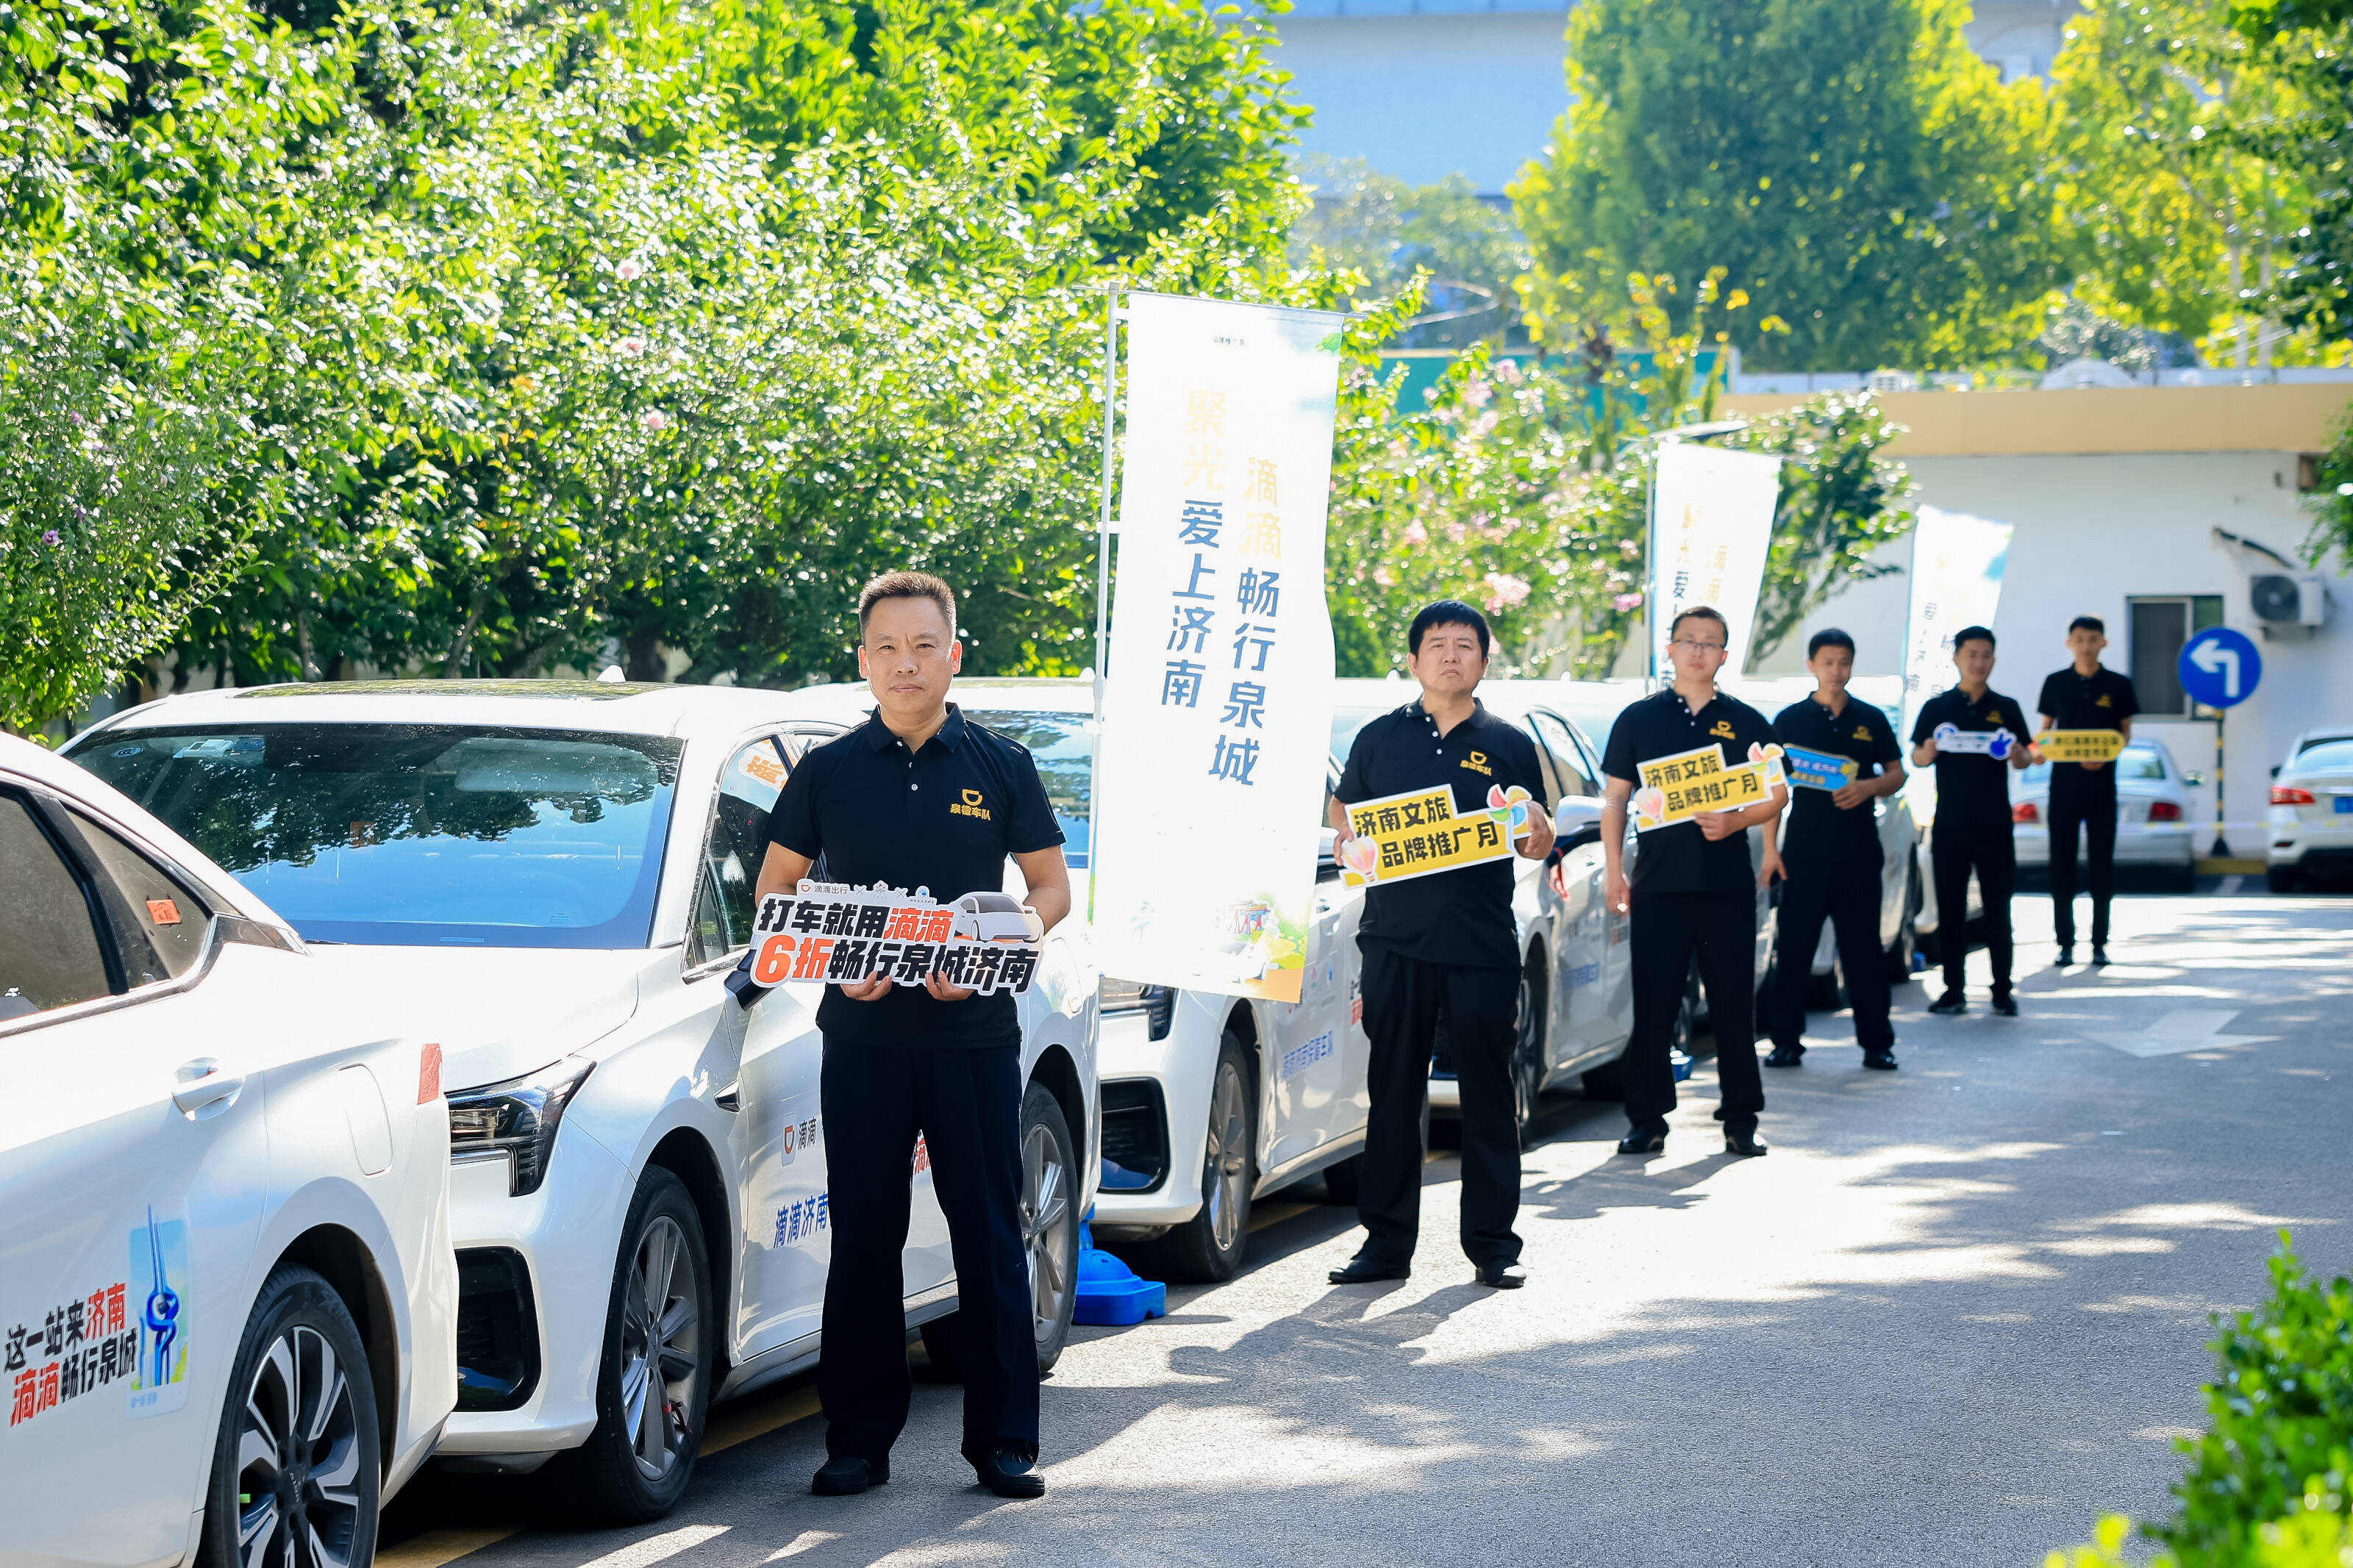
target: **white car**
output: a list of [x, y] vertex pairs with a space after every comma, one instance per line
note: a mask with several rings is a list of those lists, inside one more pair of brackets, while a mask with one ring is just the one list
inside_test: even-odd
[[[659, 1516], [684, 1490], [710, 1404], [815, 1363], [831, 1236], [813, 987], [780, 987], [746, 1011], [723, 983], [749, 948], [767, 813], [793, 763], [842, 723], [801, 718], [785, 695], [751, 689], [572, 682], [421, 680], [257, 688], [179, 696], [118, 715], [77, 740], [70, 753], [174, 825], [286, 914], [358, 1008], [429, 1026], [444, 1047], [450, 1093], [451, 1211], [459, 1255], [460, 1393], [438, 1461], [455, 1468], [526, 1473], [554, 1460], [583, 1516], [635, 1521]], [[1041, 1365], [1060, 1353], [1075, 1304], [1076, 1227], [1093, 1179], [1095, 984], [1082, 922], [1064, 921], [1041, 951], [1039, 980], [1022, 999], [1025, 1191]], [[906, 1317], [948, 1354], [956, 1288], [944, 1219], [922, 1173], [904, 1263]]]
[[[2114, 763], [2118, 816], [2114, 863], [2120, 867], [2151, 868], [2165, 873], [2176, 891], [2194, 889], [2196, 851], [2189, 789], [2203, 780], [2182, 773], [2161, 741], [2144, 739], [2128, 742]], [[2017, 776], [2012, 794], [2013, 838], [2018, 864], [2021, 868], [2048, 867], [2050, 860], [2049, 802], [2052, 763], [2037, 762]], [[2079, 829], [2079, 879], [2084, 863]]]
[[954, 916], [950, 930], [951, 938], [978, 942], [1013, 943], [1035, 943], [1042, 939], [1043, 928], [1039, 918], [1014, 897], [1005, 893], [982, 891], [965, 894], [953, 901]]
[[0, 740], [0, 1384], [10, 1410], [0, 1434], [0, 1563], [169, 1564], [194, 1560], [343, 1568], [373, 1556], [379, 1508], [429, 1455], [456, 1399], [457, 1274], [448, 1219], [448, 1124], [435, 1045], [385, 1036], [341, 998], [338, 976], [269, 909], [169, 828], [89, 773], [24, 741]]
[[2286, 763], [2274, 772], [2270, 798], [2266, 856], [2268, 886], [2274, 892], [2294, 892], [2304, 881], [2353, 876], [2353, 729], [2303, 736]]

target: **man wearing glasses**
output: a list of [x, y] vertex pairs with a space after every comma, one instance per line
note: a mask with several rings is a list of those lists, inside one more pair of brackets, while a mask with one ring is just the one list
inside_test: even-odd
[[[1630, 803], [1643, 763], [1715, 745], [1726, 768], [1748, 762], [1750, 748], [1774, 742], [1774, 731], [1764, 714], [1715, 689], [1715, 679], [1727, 654], [1728, 625], [1715, 609], [1696, 605], [1677, 615], [1669, 630], [1673, 685], [1628, 707], [1616, 721], [1605, 752], [1606, 798], [1602, 825], [1608, 906], [1630, 913], [1635, 1020], [1623, 1070], [1630, 1131], [1618, 1146], [1623, 1155], [1662, 1152], [1676, 1097], [1670, 1058], [1673, 1027], [1694, 955], [1716, 1035], [1720, 1102], [1715, 1117], [1724, 1123], [1726, 1152], [1744, 1156], [1764, 1155], [1767, 1147], [1755, 1131], [1765, 1101], [1755, 1042], [1756, 889], [1781, 872], [1776, 836], [1788, 786], [1776, 786], [1768, 799], [1747, 807], [1709, 812], [1645, 832], [1630, 879], [1623, 850]], [[1761, 868], [1752, 872], [1746, 838], [1751, 826], [1763, 829]]]

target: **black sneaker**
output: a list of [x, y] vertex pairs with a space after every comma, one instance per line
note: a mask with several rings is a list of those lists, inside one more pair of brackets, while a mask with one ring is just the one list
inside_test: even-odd
[[851, 1456], [834, 1456], [813, 1477], [811, 1490], [822, 1496], [849, 1496], [861, 1494], [871, 1487], [887, 1484], [889, 1476], [887, 1461], [878, 1464]]
[[1991, 1002], [1991, 1009], [1995, 1014], [2006, 1017], [2018, 1017], [2019, 1008], [2013, 996], [2006, 994], [1994, 996]]
[[1662, 1132], [1630, 1132], [1617, 1144], [1617, 1152], [1622, 1155], [1644, 1155], [1662, 1152], [1666, 1143], [1666, 1135]]
[[1930, 1014], [1944, 1016], [1957, 1016], [1964, 1014], [1968, 1010], [1964, 994], [1958, 991], [1947, 991], [1935, 1002], [1930, 1005], [1927, 1010]]

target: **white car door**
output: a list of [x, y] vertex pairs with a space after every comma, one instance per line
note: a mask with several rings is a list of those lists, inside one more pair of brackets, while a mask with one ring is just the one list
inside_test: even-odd
[[133, 905], [98, 865], [83, 834], [100, 830], [63, 813], [52, 798], [0, 789], [0, 1102], [10, 1109], [0, 1140], [0, 1355], [10, 1415], [0, 1433], [0, 1516], [12, 1521], [0, 1560], [130, 1564], [174, 1561], [185, 1552], [242, 1324], [237, 1313], [269, 1171], [253, 1026], [289, 955], [238, 943], [221, 945], [206, 966], [207, 913], [195, 896], [154, 872]]
[[[1562, 858], [1563, 881], [1568, 891], [1556, 913], [1553, 946], [1556, 1038], [1548, 1054], [1554, 1062], [1566, 1061], [1611, 1043], [1619, 1032], [1609, 984], [1613, 917], [1602, 900], [1606, 857], [1599, 841], [1568, 850]], [[1537, 712], [1531, 719], [1559, 783], [1561, 803], [1571, 804], [1575, 821], [1598, 815], [1602, 804], [1599, 781], [1593, 776], [1587, 758], [1564, 721], [1549, 712]]]

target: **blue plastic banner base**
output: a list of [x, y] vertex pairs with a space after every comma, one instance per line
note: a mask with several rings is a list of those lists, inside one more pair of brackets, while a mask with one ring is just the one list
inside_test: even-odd
[[1144, 1280], [1117, 1258], [1092, 1246], [1091, 1226], [1082, 1224], [1080, 1237], [1078, 1292], [1073, 1319], [1075, 1324], [1092, 1326], [1126, 1326], [1166, 1314], [1166, 1284]]

